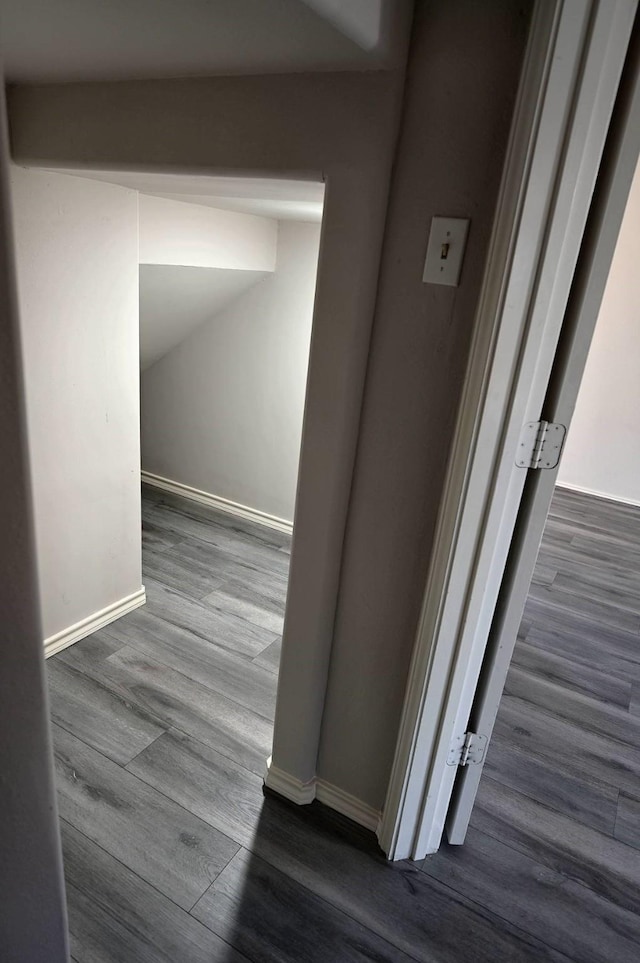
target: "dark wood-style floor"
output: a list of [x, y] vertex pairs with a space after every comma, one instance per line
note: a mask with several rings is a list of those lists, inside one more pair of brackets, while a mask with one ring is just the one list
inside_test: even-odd
[[144, 499], [144, 575], [148, 604], [48, 661], [73, 960], [79, 963], [326, 963], [428, 961], [435, 963], [494, 963], [528, 961], [623, 963], [640, 960], [640, 510], [563, 492], [555, 497], [466, 846], [446, 847], [422, 864], [387, 864], [370, 836], [316, 806], [299, 809], [262, 793], [263, 764], [269, 752], [288, 561], [287, 537], [217, 515], [202, 507], [148, 490]]

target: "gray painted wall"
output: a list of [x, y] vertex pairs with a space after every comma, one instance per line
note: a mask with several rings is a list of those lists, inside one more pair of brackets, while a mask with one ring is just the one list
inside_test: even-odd
[[59, 174], [13, 168], [12, 179], [20, 309], [25, 364], [28, 426], [33, 482], [40, 591], [45, 639], [141, 589], [141, 542], [139, 480], [139, 389], [137, 219], [137, 193], [120, 187]]
[[3, 963], [64, 963], [68, 959], [63, 878], [53, 778], [41, 628], [37, 597], [32, 511], [26, 438], [26, 424], [14, 264], [11, 236], [4, 99], [0, 107], [0, 436], [2, 448], [0, 479], [0, 700], [0, 953]]
[[142, 469], [289, 521], [293, 515], [321, 225], [292, 222], [278, 224], [277, 271], [243, 293], [142, 374], [141, 385]]

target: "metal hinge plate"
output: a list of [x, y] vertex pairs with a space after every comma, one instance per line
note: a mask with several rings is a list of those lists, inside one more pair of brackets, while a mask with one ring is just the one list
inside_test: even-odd
[[487, 736], [469, 732], [454, 737], [449, 752], [447, 760], [447, 765], [452, 766], [464, 766], [481, 763], [484, 757], [487, 744]]
[[558, 464], [566, 431], [565, 425], [540, 421], [525, 424], [521, 433], [516, 460], [517, 467], [536, 469], [554, 469]]

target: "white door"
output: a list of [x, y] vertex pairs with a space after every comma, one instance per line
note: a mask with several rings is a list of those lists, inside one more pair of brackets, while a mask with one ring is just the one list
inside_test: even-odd
[[[555, 471], [531, 471], [515, 466], [523, 425], [532, 421], [569, 419], [591, 334], [584, 319], [576, 325], [571, 373], [560, 376], [558, 389], [548, 393], [556, 353], [636, 11], [637, 0], [568, 0], [556, 3], [541, 2], [537, 7], [524, 71], [462, 405], [456, 430], [434, 553], [412, 665], [392, 777], [379, 832], [380, 844], [390, 858], [420, 858], [437, 850], [446, 820], [451, 842], [463, 842], [482, 763], [460, 767], [457, 760], [473, 719], [478, 759], [488, 744], [508, 662], [526, 594], [555, 479]], [[598, 233], [598, 268], [587, 288], [595, 319], [633, 172], [629, 159], [627, 182], [620, 170], [613, 178], [606, 231], [602, 224]], [[625, 139], [627, 153], [634, 135], [627, 122]], [[620, 208], [615, 222], [614, 194]], [[455, 781], [455, 806], [449, 811]]]

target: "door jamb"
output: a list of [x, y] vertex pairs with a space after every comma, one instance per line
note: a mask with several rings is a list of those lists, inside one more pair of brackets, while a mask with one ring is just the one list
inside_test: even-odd
[[445, 763], [453, 736], [466, 729], [526, 474], [512, 472], [521, 425], [539, 417], [638, 1], [628, 0], [613, 7], [604, 0], [537, 0], [519, 93], [466, 379], [447, 476], [388, 793], [377, 837], [389, 859], [421, 858], [439, 847], [456, 771]]
[[[589, 219], [548, 391], [544, 403], [544, 417], [550, 422], [561, 423], [569, 430], [618, 239], [640, 154], [640, 33], [632, 38], [628, 73], [624, 77]], [[513, 652], [559, 470], [558, 466], [551, 471], [529, 472], [513, 540], [472, 712], [473, 731], [488, 734], [492, 732]], [[463, 844], [475, 796], [484, 769], [482, 764], [460, 768], [446, 825], [449, 844]]]

